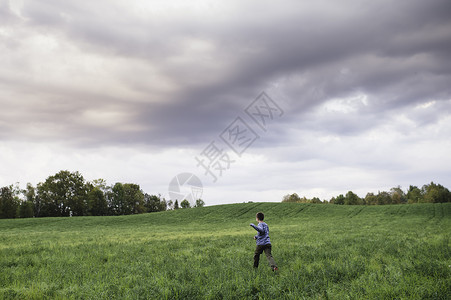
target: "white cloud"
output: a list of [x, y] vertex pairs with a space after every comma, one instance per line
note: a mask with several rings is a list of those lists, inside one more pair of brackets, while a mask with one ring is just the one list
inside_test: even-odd
[[353, 113], [358, 112], [361, 106], [367, 106], [368, 104], [367, 96], [363, 94], [358, 94], [346, 98], [332, 99], [322, 104], [323, 105], [319, 108], [324, 110], [328, 113]]

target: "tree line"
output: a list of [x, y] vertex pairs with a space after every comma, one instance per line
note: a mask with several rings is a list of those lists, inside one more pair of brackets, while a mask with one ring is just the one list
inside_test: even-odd
[[[137, 214], [192, 207], [190, 202], [185, 199], [180, 203], [165, 199], [160, 195], [151, 195], [143, 192], [138, 184], [130, 183], [116, 183], [110, 187], [103, 178], [87, 182], [79, 172], [61, 171], [49, 177], [43, 182], [39, 183], [36, 187], [28, 183], [25, 189], [21, 189], [18, 184], [0, 188], [0, 218], [58, 217], [75, 216], [97, 216]], [[205, 205], [203, 199], [198, 199], [193, 207], [201, 207]]]
[[327, 203], [341, 205], [376, 205], [399, 204], [428, 203], [438, 203], [451, 202], [451, 192], [445, 187], [440, 184], [436, 184], [433, 182], [426, 184], [419, 188], [420, 187], [410, 185], [408, 191], [403, 191], [400, 186], [392, 188], [388, 191], [380, 191], [376, 194], [368, 192], [363, 199], [351, 191], [347, 191], [346, 195], [341, 194], [335, 197], [333, 197], [328, 201], [323, 199], [323, 201], [316, 197], [309, 199], [305, 197], [301, 198], [296, 193], [284, 195], [282, 202], [315, 203]]

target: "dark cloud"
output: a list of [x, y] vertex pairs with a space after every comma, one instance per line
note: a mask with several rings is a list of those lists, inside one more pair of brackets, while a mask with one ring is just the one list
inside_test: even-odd
[[[48, 1], [25, 1], [21, 12], [23, 20], [19, 22], [4, 3], [0, 10], [2, 27], [18, 34], [21, 40], [0, 36], [2, 48], [9, 43], [24, 43], [16, 50], [30, 56], [14, 78], [5, 70], [0, 73], [3, 82], [14, 80], [15, 84], [3, 84], [4, 88], [26, 95], [22, 104], [8, 103], [8, 112], [0, 113], [2, 138], [13, 138], [19, 133], [22, 138], [45, 138], [66, 140], [69, 135], [71, 141], [83, 145], [130, 143], [171, 146], [207, 143], [214, 138], [261, 92], [276, 82], [287, 106], [285, 116], [266, 137], [267, 143], [276, 143], [283, 138], [286, 128], [306, 128], [346, 135], [354, 135], [372, 128], [386, 121], [385, 115], [393, 111], [434, 100], [450, 100], [451, 64], [451, 22], [449, 18], [451, 7], [449, 1], [378, 1], [374, 3], [349, 1], [335, 5], [324, 1], [308, 4], [292, 1], [285, 5], [275, 2], [256, 1], [246, 4], [231, 2], [227, 9], [211, 7], [192, 12], [174, 8], [157, 12], [150, 6], [147, 11], [108, 1], [98, 1], [90, 3]], [[32, 49], [25, 49], [27, 40], [39, 35], [52, 37], [73, 47], [82, 61], [84, 56], [102, 58], [104, 63], [92, 68], [104, 69], [102, 76], [111, 76], [113, 85], [117, 84], [131, 91], [124, 96], [115, 92], [116, 85], [102, 92], [90, 90], [88, 80], [78, 88], [71, 85], [73, 80], [66, 77], [67, 83], [32, 81], [26, 75], [42, 58]], [[317, 114], [314, 110], [332, 99], [351, 97], [357, 94], [367, 95], [367, 106], [360, 106], [351, 114]], [[63, 66], [66, 58], [64, 47], [54, 53], [62, 57], [58, 62]], [[103, 111], [105, 122], [96, 123], [95, 114]], [[49, 75], [45, 68], [36, 73], [42, 77]], [[11, 101], [3, 92], [0, 104]], [[167, 87], [157, 92], [160, 83]], [[6, 51], [5, 59], [14, 53]], [[94, 117], [87, 118], [92, 111]]]

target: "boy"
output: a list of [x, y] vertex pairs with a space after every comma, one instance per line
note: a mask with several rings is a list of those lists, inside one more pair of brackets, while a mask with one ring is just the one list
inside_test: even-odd
[[269, 235], [269, 228], [267, 224], [263, 222], [264, 218], [264, 214], [261, 212], [256, 213], [256, 220], [258, 223], [258, 227], [251, 222], [250, 226], [257, 230], [258, 234], [254, 236], [254, 241], [255, 239], [257, 244], [256, 249], [254, 253], [254, 268], [258, 268], [260, 256], [260, 254], [264, 251], [267, 258], [273, 271], [277, 271], [278, 268], [271, 254], [271, 245]]

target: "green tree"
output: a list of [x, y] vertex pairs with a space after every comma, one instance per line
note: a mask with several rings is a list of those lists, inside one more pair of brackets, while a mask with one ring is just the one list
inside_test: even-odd
[[100, 179], [96, 179], [89, 183], [93, 188], [95, 187], [100, 189], [105, 195], [106, 191], [107, 191], [111, 189], [107, 184], [106, 180], [99, 178]]
[[148, 212], [152, 212], [165, 211], [167, 208], [167, 203], [164, 198], [163, 200], [160, 195], [150, 195], [146, 193], [145, 195], [144, 193], [144, 203], [145, 211]]
[[172, 200], [168, 200], [167, 203], [167, 209], [170, 210], [174, 209], [174, 202]]
[[180, 204], [181, 208], [190, 208], [191, 206], [188, 200], [186, 199], [184, 199]]
[[312, 203], [312, 200], [309, 199], [304, 196], [301, 198], [299, 198], [301, 199], [295, 202], [299, 203]]
[[315, 198], [312, 198], [310, 202], [316, 204], [322, 204], [323, 202], [317, 197], [313, 197]]
[[40, 217], [52, 217], [61, 216], [59, 209], [61, 206], [60, 200], [61, 201], [63, 200], [58, 197], [54, 197], [53, 193], [51, 190], [51, 182], [46, 182], [37, 184], [37, 194], [36, 198], [38, 203], [37, 204], [37, 209], [36, 215]]
[[107, 185], [106, 181], [100, 178], [87, 183], [88, 189], [89, 190], [88, 195], [88, 200], [89, 214], [95, 216], [100, 216], [109, 215], [109, 210], [108, 199], [111, 194], [111, 187]]
[[196, 202], [195, 206], [193, 207], [203, 207], [205, 206], [205, 202], [201, 199], [197, 199]]
[[139, 214], [145, 212], [144, 201], [144, 195], [138, 184], [137, 184], [128, 183], [123, 185], [124, 189], [124, 201], [126, 205], [126, 211], [125, 209], [126, 214]]
[[407, 202], [407, 198], [406, 195], [399, 185], [398, 187], [395, 187], [390, 190], [390, 194], [392, 199], [392, 203], [395, 204], [403, 204]]
[[16, 218], [18, 214], [19, 202], [17, 198], [14, 195], [13, 186], [8, 186], [10, 187], [2, 187], [0, 190], [0, 214], [1, 212], [0, 218]]
[[349, 190], [345, 197], [344, 202], [345, 205], [358, 205], [363, 203], [363, 202], [356, 194]]
[[423, 202], [423, 199], [424, 197], [421, 190], [416, 186], [414, 186], [410, 185], [406, 196], [408, 203], [418, 203]]
[[441, 185], [431, 182], [431, 183], [422, 187], [422, 191], [424, 195], [424, 202], [431, 203], [440, 203], [451, 202], [451, 194], [449, 190]]
[[33, 202], [35, 197], [36, 197], [36, 190], [31, 183], [27, 183], [26, 189], [22, 191], [22, 192], [24, 196], [26, 201], [28, 201]]
[[22, 207], [24, 203], [21, 204], [21, 208], [20, 217], [26, 217], [23, 215], [28, 215], [26, 216], [27, 218], [30, 211], [30, 208], [27, 206], [31, 206], [31, 210], [33, 214], [31, 217], [36, 216], [37, 212], [36, 211], [38, 207], [37, 208], [36, 190], [31, 183], [27, 183], [26, 189], [22, 191], [21, 191], [24, 197], [24, 202], [27, 202], [26, 206]]
[[364, 199], [364, 203], [367, 205], [376, 205], [377, 203], [377, 199], [376, 195], [373, 195], [375, 194], [370, 192], [368, 193], [367, 194]]
[[284, 196], [282, 202], [301, 202], [301, 198], [299, 197], [297, 193], [292, 193], [294, 194], [288, 194]]
[[94, 187], [88, 192], [89, 214], [95, 216], [101, 216], [108, 215], [108, 205], [105, 196], [104, 192], [98, 187]]
[[38, 195], [40, 202], [40, 210], [39, 214], [42, 216], [69, 216], [71, 210], [74, 216], [80, 216], [87, 215], [88, 211], [88, 204], [87, 197], [88, 187], [85, 183], [83, 176], [78, 172], [60, 171], [60, 172], [47, 178], [45, 182], [38, 185]]
[[33, 204], [31, 201], [25, 200], [20, 203], [19, 214], [20, 218], [30, 218], [34, 216], [33, 205]]
[[126, 206], [124, 198], [124, 188], [122, 183], [116, 183], [112, 188], [111, 194], [109, 198], [109, 205], [110, 215], [119, 215], [124, 214], [125, 209], [124, 207]]
[[331, 203], [339, 205], [343, 205], [345, 202], [345, 197], [341, 194], [335, 198], [332, 198], [330, 201]]
[[111, 213], [115, 215], [122, 215], [137, 214], [145, 212], [144, 201], [144, 193], [140, 190], [140, 186], [136, 184], [126, 183], [127, 184], [117, 183], [112, 187], [112, 196], [110, 208]]
[[384, 191], [380, 192], [379, 191], [376, 197], [377, 199], [377, 203], [378, 205], [382, 205], [391, 204], [392, 203], [392, 199], [390, 194], [388, 192]]

